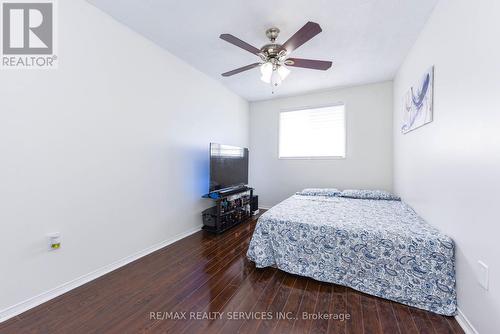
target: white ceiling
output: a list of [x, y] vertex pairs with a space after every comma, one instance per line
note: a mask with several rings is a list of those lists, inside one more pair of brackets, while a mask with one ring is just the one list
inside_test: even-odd
[[[175, 0], [88, 0], [93, 4], [196, 68], [223, 83], [230, 89], [247, 100], [253, 101], [323, 89], [382, 81], [392, 79], [438, 0], [267, 0], [213, 0], [209, 1]], [[267, 28], [275, 26], [282, 30], [277, 43], [283, 43], [308, 21], [318, 22], [324, 31], [292, 53], [293, 57], [333, 61], [333, 67], [326, 72], [299, 68], [291, 68], [292, 72], [275, 94], [271, 94], [270, 86], [260, 81], [258, 68], [227, 78], [221, 77], [221, 73], [258, 61], [259, 57], [219, 39], [220, 33], [230, 33], [259, 48], [268, 42], [264, 33]]]

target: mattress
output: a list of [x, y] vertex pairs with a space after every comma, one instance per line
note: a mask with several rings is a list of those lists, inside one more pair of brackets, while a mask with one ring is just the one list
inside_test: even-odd
[[362, 292], [447, 316], [456, 314], [456, 300], [454, 244], [451, 239], [427, 223], [410, 207], [402, 201], [359, 199], [336, 197], [294, 195], [270, 209], [259, 218], [246, 256], [259, 267], [274, 266], [289, 273], [310, 277], [317, 280], [347, 286]]

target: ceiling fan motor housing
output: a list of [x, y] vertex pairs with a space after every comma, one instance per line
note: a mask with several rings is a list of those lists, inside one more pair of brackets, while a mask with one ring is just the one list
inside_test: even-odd
[[276, 58], [281, 50], [282, 50], [282, 46], [281, 44], [277, 44], [273, 43], [271, 44], [267, 44], [262, 47], [261, 50], [268, 58]]
[[279, 57], [279, 53], [283, 50], [282, 45], [280, 44], [275, 43], [276, 40], [280, 32], [279, 28], [273, 27], [266, 30], [266, 35], [269, 40], [272, 43], [264, 45], [261, 49], [262, 53], [265, 55], [267, 59], [272, 58], [277, 58]]

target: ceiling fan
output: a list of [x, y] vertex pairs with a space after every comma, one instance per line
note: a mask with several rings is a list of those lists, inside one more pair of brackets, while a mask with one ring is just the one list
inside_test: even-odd
[[228, 77], [260, 66], [261, 76], [261, 80], [270, 84], [274, 88], [280, 85], [283, 80], [287, 77], [290, 71], [286, 66], [297, 67], [319, 70], [328, 70], [332, 65], [332, 61], [326, 61], [295, 58], [288, 58], [289, 54], [311, 39], [322, 31], [321, 27], [316, 22], [308, 22], [283, 44], [275, 43], [280, 31], [279, 29], [274, 27], [266, 30], [266, 35], [269, 39], [271, 43], [265, 45], [259, 49], [230, 34], [222, 34], [218, 37], [247, 51], [260, 57], [261, 61], [223, 73], [222, 76]]

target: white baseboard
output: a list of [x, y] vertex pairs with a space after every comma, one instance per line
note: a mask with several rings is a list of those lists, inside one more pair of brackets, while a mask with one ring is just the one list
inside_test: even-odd
[[462, 328], [466, 334], [478, 334], [478, 332], [473, 326], [466, 316], [465, 315], [460, 309], [461, 308], [457, 308], [457, 314], [455, 318], [458, 323]]
[[26, 311], [52, 299], [95, 279], [149, 254], [177, 241], [197, 232], [201, 230], [202, 225], [198, 226], [185, 232], [179, 234], [171, 238], [128, 256], [98, 269], [68, 282], [64, 283], [57, 287], [2, 310], [0, 310], [0, 323], [18, 315]]
[[259, 209], [268, 210], [272, 207], [270, 206], [259, 206]]

